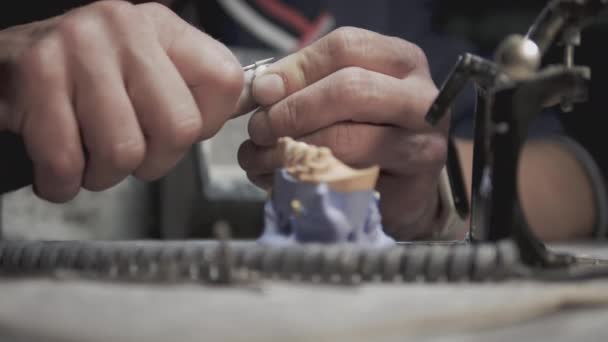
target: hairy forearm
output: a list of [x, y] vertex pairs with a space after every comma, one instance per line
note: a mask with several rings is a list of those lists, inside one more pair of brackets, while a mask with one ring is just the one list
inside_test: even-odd
[[[520, 164], [518, 178], [518, 188], [525, 215], [531, 227], [540, 238], [546, 241], [568, 240], [585, 238], [591, 235], [595, 219], [595, 206], [592, 186], [582, 166], [573, 155], [559, 144], [548, 140], [536, 140], [527, 143], [523, 149]], [[470, 191], [472, 169], [472, 144], [471, 140], [457, 139], [456, 144], [459, 153], [467, 187]]]

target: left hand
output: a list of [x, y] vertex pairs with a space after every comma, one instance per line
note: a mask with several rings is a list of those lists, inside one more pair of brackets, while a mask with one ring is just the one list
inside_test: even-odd
[[435, 221], [438, 205], [438, 176], [445, 162], [447, 147], [448, 116], [437, 128], [427, 124], [424, 117], [437, 93], [437, 88], [431, 78], [426, 57], [419, 47], [406, 41], [355, 28], [340, 28], [311, 45], [269, 66], [254, 82], [253, 94], [257, 102], [265, 108], [252, 115], [249, 124], [250, 139], [243, 143], [239, 151], [239, 162], [252, 182], [264, 188], [271, 186], [273, 172], [281, 166], [279, 152], [276, 146], [278, 137], [287, 136], [311, 144], [329, 147], [337, 158], [354, 167], [381, 166], [381, 174], [376, 187], [381, 194], [380, 206], [385, 229], [397, 239], [428, 238], [438, 226]]

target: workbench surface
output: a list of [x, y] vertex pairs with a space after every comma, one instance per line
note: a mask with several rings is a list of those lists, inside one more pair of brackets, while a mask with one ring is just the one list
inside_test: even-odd
[[[402, 341], [406, 338], [419, 341], [521, 341], [608, 341], [608, 280], [573, 283], [548, 283], [516, 281], [498, 283], [372, 284], [357, 286], [334, 286], [266, 281], [252, 285], [228, 288], [198, 285], [153, 285], [98, 282], [69, 278], [59, 280], [41, 279], [0, 279], [0, 341], [146, 341]], [[608, 257], [608, 248], [601, 245], [570, 245], [557, 248], [600, 257]]]

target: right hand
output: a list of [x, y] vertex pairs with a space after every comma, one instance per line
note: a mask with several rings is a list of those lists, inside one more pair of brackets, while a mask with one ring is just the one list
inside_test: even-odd
[[437, 95], [437, 88], [433, 82], [425, 54], [418, 46], [404, 40], [357, 28], [343, 27], [332, 32], [310, 45], [268, 66], [255, 80], [253, 87], [254, 100], [263, 107], [251, 116], [249, 123], [250, 140], [243, 143], [239, 152], [239, 163], [254, 183], [266, 188], [271, 184], [274, 171], [282, 165], [282, 153], [276, 144], [277, 138], [287, 136], [313, 145], [328, 147], [337, 158], [351, 167], [361, 168], [377, 165], [382, 169], [376, 187], [381, 195], [380, 207], [385, 230], [400, 240], [429, 238], [439, 225], [439, 209], [438, 180], [447, 156], [448, 115], [435, 127], [425, 121], [424, 117]]
[[109, 188], [131, 174], [145, 180], [157, 179], [172, 168], [192, 144], [215, 134], [233, 113], [243, 85], [243, 73], [240, 64], [225, 46], [186, 23], [164, 6], [152, 3], [135, 5], [122, 1], [100, 1], [57, 17], [0, 31], [0, 131], [9, 130], [21, 136], [34, 166], [34, 182], [37, 195], [51, 201], [64, 202], [75, 196], [81, 187], [95, 191]]

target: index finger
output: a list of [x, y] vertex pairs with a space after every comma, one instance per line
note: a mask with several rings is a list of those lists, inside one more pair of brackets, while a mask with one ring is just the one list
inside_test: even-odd
[[253, 85], [253, 94], [257, 103], [264, 106], [271, 105], [292, 94], [343, 68], [354, 66], [380, 73], [397, 78], [402, 78], [413, 72], [419, 72], [428, 73], [428, 64], [422, 50], [416, 45], [400, 39], [357, 28], [345, 27], [336, 30], [307, 47], [272, 64], [256, 79]]
[[150, 2], [138, 5], [150, 19], [154, 23], [160, 44], [189, 88], [200, 110], [203, 120], [203, 130], [201, 138], [205, 139], [210, 137], [217, 132], [234, 111], [243, 86], [243, 71], [239, 62], [226, 46], [186, 22], [162, 5]]

